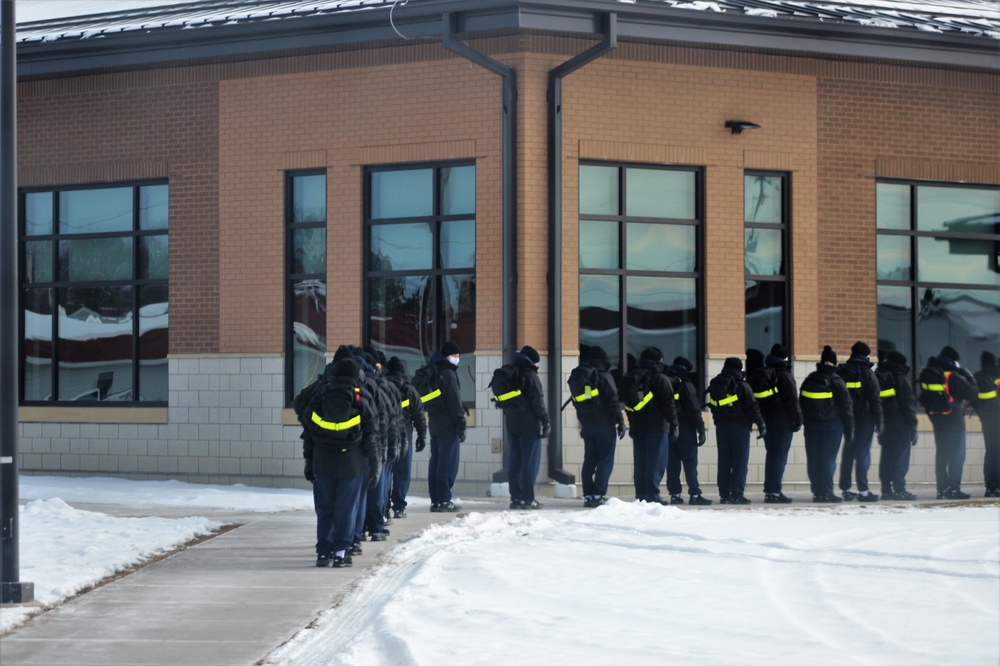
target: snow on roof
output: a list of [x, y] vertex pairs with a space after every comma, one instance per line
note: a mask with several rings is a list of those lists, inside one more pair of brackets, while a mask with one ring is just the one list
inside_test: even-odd
[[[18, 41], [35, 43], [89, 38], [108, 34], [174, 28], [208, 27], [388, 8], [404, 0], [25, 0], [18, 0], [16, 12], [18, 19]], [[670, 8], [745, 16], [748, 23], [759, 20], [788, 20], [843, 23], [880, 28], [947, 33], [960, 33], [970, 36], [1000, 39], [1000, 2], [993, 0], [836, 0], [820, 1], [786, 0], [618, 0], [619, 4], [637, 7], [665, 6]]]

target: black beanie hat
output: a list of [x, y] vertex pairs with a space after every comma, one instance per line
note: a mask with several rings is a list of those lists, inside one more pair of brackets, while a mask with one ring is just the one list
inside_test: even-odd
[[586, 360], [592, 363], [596, 362], [603, 363], [606, 365], [609, 363], [609, 359], [605, 350], [599, 346], [592, 346], [588, 348]]
[[391, 374], [405, 374], [405, 367], [402, 361], [398, 357], [394, 356], [389, 358], [386, 365], [386, 371]]
[[869, 357], [871, 352], [870, 348], [867, 344], [862, 341], [857, 341], [851, 348], [851, 354], [857, 356]]
[[779, 343], [775, 343], [772, 347], [770, 351], [770, 355], [780, 358], [785, 359], [789, 358], [789, 352], [784, 346]]
[[334, 362], [339, 361], [346, 358], [350, 358], [354, 355], [349, 346], [345, 345], [340, 345], [332, 358]]
[[957, 350], [950, 346], [945, 346], [941, 351], [940, 355], [949, 359], [956, 363], [960, 361], [960, 357]]
[[657, 347], [650, 347], [641, 352], [640, 360], [643, 361], [661, 362], [663, 358], [662, 352]]
[[689, 372], [693, 370], [693, 365], [690, 360], [682, 356], [677, 356], [673, 361], [672, 365], [675, 367], [682, 368]]
[[838, 364], [837, 363], [837, 355], [831, 347], [827, 345], [826, 347], [825, 345], [821, 354], [821, 363], [830, 363], [834, 365]]
[[988, 351], [983, 351], [981, 357], [981, 365], [982, 369], [995, 369], [997, 366], [997, 358], [993, 354]]
[[532, 363], [537, 365], [540, 361], [540, 357], [537, 351], [530, 346], [526, 345], [520, 350], [520, 353], [527, 357]]
[[762, 351], [755, 348], [750, 348], [746, 350], [746, 367], [748, 372], [764, 366], [765, 357]]
[[454, 341], [448, 340], [442, 346], [440, 351], [443, 356], [447, 357], [453, 355], [460, 355], [461, 353], [460, 347]]
[[742, 371], [743, 365], [742, 361], [737, 357], [729, 357], [725, 359], [724, 368], [729, 368]]
[[896, 364], [902, 367], [907, 367], [907, 359], [905, 355], [897, 351], [890, 351], [886, 359], [890, 363]]
[[334, 369], [334, 377], [349, 377], [356, 378], [359, 376], [360, 370], [359, 366], [352, 358], [344, 358], [337, 363]]

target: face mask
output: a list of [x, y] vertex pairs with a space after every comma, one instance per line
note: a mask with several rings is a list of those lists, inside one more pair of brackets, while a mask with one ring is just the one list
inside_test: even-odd
[[460, 357], [459, 355], [452, 355], [447, 357], [448, 361], [452, 364], [457, 367], [459, 365]]

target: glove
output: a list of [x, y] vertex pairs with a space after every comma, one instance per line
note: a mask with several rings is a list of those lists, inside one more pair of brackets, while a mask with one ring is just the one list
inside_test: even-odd
[[377, 466], [371, 469], [370, 478], [368, 486], [373, 489], [377, 487], [379, 482], [380, 476], [380, 470]]
[[798, 432], [802, 429], [802, 425], [801, 421], [795, 421], [792, 425], [791, 429], [792, 429], [793, 434], [794, 432]]
[[758, 440], [762, 439], [766, 436], [767, 432], [766, 424], [760, 423], [758, 426], [758, 433], [757, 438]]
[[551, 432], [551, 427], [549, 423], [544, 423], [541, 427], [540, 439], [544, 439], [548, 438]]
[[913, 430], [911, 433], [911, 446], [915, 446], [918, 442], [919, 436], [919, 434], [917, 430]]
[[315, 482], [315, 476], [313, 470], [312, 459], [306, 459], [305, 463], [304, 476], [307, 481], [311, 482]]
[[854, 434], [852, 430], [845, 430], [844, 435], [844, 445], [849, 446], [853, 443], [854, 439]]
[[884, 432], [884, 422], [883, 420], [879, 420], [875, 425], [875, 430], [877, 434], [877, 435], [881, 436]]
[[679, 426], [676, 424], [672, 424], [669, 433], [669, 440], [671, 443], [676, 442], [679, 438]]
[[627, 431], [624, 422], [619, 422], [617, 425], [617, 433], [620, 440], [625, 438]]
[[707, 439], [707, 434], [705, 430], [701, 429], [698, 433], [697, 446], [700, 447], [706, 443]]
[[464, 428], [459, 434], [459, 442], [463, 444], [466, 440], [467, 432]]
[[424, 436], [418, 436], [415, 446], [415, 452], [422, 452], [426, 446], [426, 442]]

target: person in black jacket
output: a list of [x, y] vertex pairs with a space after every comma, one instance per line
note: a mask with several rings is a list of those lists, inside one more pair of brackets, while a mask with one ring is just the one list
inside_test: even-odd
[[764, 485], [765, 503], [789, 503], [793, 501], [782, 493], [782, 481], [794, 433], [802, 428], [802, 414], [799, 406], [797, 385], [791, 372], [788, 350], [781, 343], [775, 343], [764, 360], [764, 365], [774, 377], [774, 386], [766, 391], [774, 391], [774, 395], [762, 396], [756, 395], [767, 430], [764, 437], [765, 449]]
[[[833, 493], [833, 479], [842, 438], [849, 441], [854, 432], [853, 409], [849, 392], [844, 381], [837, 372], [837, 355], [830, 346], [825, 346], [816, 370], [804, 379], [800, 388], [799, 399], [803, 420], [808, 473], [814, 502], [840, 503], [843, 499]], [[819, 391], [813, 387], [825, 384], [825, 390]]]
[[385, 370], [385, 379], [395, 386], [401, 397], [401, 407], [405, 416], [405, 428], [401, 444], [402, 448], [399, 458], [392, 464], [391, 475], [390, 502], [393, 519], [406, 517], [407, 495], [411, 479], [412, 461], [414, 446], [412, 446], [414, 429], [417, 434], [415, 449], [419, 453], [426, 447], [427, 424], [424, 408], [418, 391], [409, 383], [403, 363], [398, 357], [394, 356], [388, 359]]
[[521, 395], [510, 402], [503, 410], [509, 441], [509, 458], [508, 471], [511, 509], [539, 509], [543, 506], [535, 499], [534, 488], [540, 466], [541, 456], [541, 439], [549, 437], [550, 421], [544, 400], [541, 382], [537, 375], [539, 355], [535, 348], [525, 346], [515, 354], [513, 365], [517, 368], [521, 383]]
[[880, 385], [880, 392], [883, 396], [883, 411], [884, 427], [879, 439], [880, 447], [879, 474], [883, 500], [917, 500], [916, 495], [906, 490], [905, 479], [909, 467], [911, 447], [916, 444], [918, 435], [917, 427], [916, 404], [913, 388], [907, 376], [910, 370], [905, 355], [893, 350], [878, 365], [878, 375], [887, 377], [887, 386]]
[[609, 478], [613, 468], [617, 439], [623, 439], [626, 433], [625, 421], [614, 380], [609, 371], [609, 360], [604, 348], [594, 346], [587, 350], [583, 365], [593, 369], [597, 377], [594, 388], [597, 394], [571, 396], [581, 427], [581, 436], [584, 442], [584, 456], [581, 472], [582, 488], [585, 508], [594, 508], [605, 504]]
[[[846, 440], [842, 450], [839, 485], [844, 501], [856, 499], [860, 502], [878, 502], [879, 496], [869, 491], [868, 476], [871, 460], [871, 445], [875, 434], [883, 431], [883, 420], [879, 384], [872, 369], [869, 346], [862, 341], [858, 341], [852, 346], [849, 360], [838, 369], [850, 393], [854, 412], [854, 434], [849, 445]], [[852, 466], [854, 470], [858, 489], [857, 493], [850, 491]]]
[[1000, 388], [1000, 369], [997, 364], [997, 358], [991, 353], [985, 350], [981, 356], [981, 369], [974, 375], [977, 382], [978, 400], [972, 404], [981, 420], [985, 448], [984, 463], [984, 479], [986, 491], [985, 497], [1000, 497], [1000, 398], [997, 393]]
[[673, 380], [679, 423], [679, 436], [676, 442], [669, 447], [666, 473], [667, 485], [671, 504], [684, 504], [680, 474], [682, 465], [689, 491], [689, 504], [696, 506], [712, 505], [712, 501], [702, 495], [698, 479], [698, 450], [706, 441], [706, 434], [698, 388], [694, 385], [693, 363], [683, 356], [677, 356], [667, 371]]
[[951, 407], [947, 413], [929, 414], [933, 429], [936, 449], [935, 460], [937, 499], [969, 499], [970, 495], [961, 490], [961, 482], [966, 453], [965, 403], [978, 400], [978, 394], [972, 374], [960, 366], [959, 353], [953, 347], [945, 346], [936, 358], [945, 374], [945, 388]]
[[648, 373], [648, 387], [652, 397], [641, 406], [626, 406], [630, 428], [629, 433], [633, 442], [633, 478], [637, 500], [665, 504], [670, 502], [661, 497], [659, 487], [665, 472], [670, 444], [679, 437], [679, 426], [672, 382], [663, 372], [663, 354], [658, 348], [650, 347], [642, 352], [636, 370], [642, 373]]
[[[718, 452], [718, 463], [717, 482], [721, 498], [720, 503], [745, 505], [752, 502], [744, 495], [748, 468], [751, 426], [757, 424], [759, 438], [763, 437], [767, 430], [751, 387], [744, 379], [743, 364], [738, 357], [730, 357], [725, 360], [723, 370], [710, 384], [710, 407], [716, 427], [716, 436]], [[713, 386], [722, 386], [727, 384], [732, 388], [726, 395], [714, 395]]]
[[460, 445], [465, 441], [467, 428], [461, 396], [460, 383], [456, 369], [460, 361], [461, 350], [455, 342], [449, 340], [443, 344], [440, 351], [431, 356], [430, 361], [437, 369], [440, 377], [440, 396], [425, 404], [429, 417], [429, 429], [431, 450], [428, 471], [429, 494], [431, 502], [431, 512], [456, 512], [461, 508], [452, 501], [452, 489], [457, 476], [460, 459]]
[[[313, 413], [299, 415], [303, 422], [315, 424], [305, 428], [311, 435], [304, 438], [305, 477], [313, 484], [314, 505], [317, 517], [316, 567], [350, 567], [353, 559], [348, 551], [354, 538], [357, 507], [365, 485], [366, 473], [377, 479], [380, 472], [377, 437], [377, 420], [370, 401], [361, 399], [359, 392], [357, 406], [360, 424], [344, 430], [339, 423], [335, 429], [322, 420], [313, 420]], [[328, 365], [323, 381], [346, 386], [353, 392], [360, 382], [359, 366], [350, 358]], [[322, 397], [324, 389], [320, 386], [314, 390]]]

